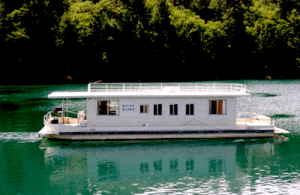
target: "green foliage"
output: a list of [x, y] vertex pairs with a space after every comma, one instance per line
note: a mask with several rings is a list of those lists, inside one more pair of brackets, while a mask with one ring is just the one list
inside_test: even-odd
[[[72, 26], [72, 28], [78, 36], [78, 42], [83, 42], [84, 38], [87, 37], [92, 36], [95, 31], [95, 27], [102, 31], [108, 28], [113, 28], [119, 30], [121, 30], [122, 27], [119, 22], [120, 15], [125, 14], [125, 10], [121, 2], [117, 0], [112, 1], [108, 0], [103, 0], [98, 3], [94, 4], [93, 2], [89, 1], [78, 1], [70, 4], [69, 10], [62, 16], [59, 29], [62, 34], [66, 31], [68, 25]], [[61, 39], [59, 39], [58, 42], [62, 43], [65, 42]]]
[[291, 28], [291, 32], [289, 37], [290, 39], [288, 43], [288, 46], [294, 48], [300, 49], [300, 15], [299, 13], [295, 8], [291, 13], [289, 17], [288, 16], [288, 21]]
[[0, 1], [0, 30], [2, 26], [3, 14], [4, 8], [4, 4]]
[[170, 16], [171, 20], [171, 24], [176, 28], [176, 31], [179, 37], [181, 37], [186, 40], [188, 40], [190, 38], [190, 34], [193, 33], [197, 32], [200, 39], [201, 30], [202, 31], [204, 31], [205, 27], [205, 23], [203, 19], [200, 19], [200, 17], [194, 14], [191, 10], [187, 9], [177, 9], [179, 8], [173, 6], [171, 10], [171, 14]]
[[296, 60], [296, 66], [298, 66], [299, 68], [300, 62], [300, 56], [299, 58], [300, 50], [300, 15], [299, 13], [295, 8], [291, 13], [287, 20], [289, 20], [288, 21], [290, 25], [290, 29], [292, 29], [288, 37], [286, 38], [288, 39], [287, 43], [288, 47], [293, 48], [293, 50]]
[[25, 28], [22, 21], [23, 21], [26, 15], [28, 14], [29, 10], [26, 6], [24, 6], [19, 9], [15, 10], [11, 13], [7, 15], [6, 19], [10, 24], [11, 31], [7, 34], [6, 41], [14, 41], [12, 42], [19, 41], [23, 41], [29, 39], [30, 37], [26, 34], [25, 29]]
[[97, 78], [96, 70], [83, 72], [69, 66], [70, 62], [75, 63], [90, 63], [97, 62], [98, 71], [107, 65], [130, 64], [139, 67], [141, 63], [150, 65], [153, 70], [148, 76], [156, 74], [154, 70], [160, 68], [160, 64], [184, 64], [190, 67], [201, 64], [202, 71], [215, 78], [216, 71], [211, 71], [218, 69], [220, 74], [226, 69], [243, 71], [249, 65], [254, 68], [251, 75], [261, 74], [254, 78], [260, 78], [264, 74], [282, 76], [274, 67], [271, 72], [269, 67], [281, 64], [286, 70], [285, 74], [297, 75], [300, 63], [300, 3], [296, 0], [287, 1], [271, 0], [130, 0], [38, 0], [26, 0], [18, 1], [0, 0], [0, 48], [4, 56], [14, 56], [13, 62], [33, 61], [38, 64], [45, 59], [61, 58], [64, 63], [62, 74], [83, 74], [87, 77]]
[[82, 37], [88, 36], [92, 34], [92, 32], [91, 25], [95, 22], [95, 18], [93, 16], [93, 12], [92, 14], [94, 4], [90, 1], [85, 1], [87, 2], [76, 2], [71, 4], [69, 10], [62, 16], [60, 24], [60, 31], [63, 33], [66, 29], [68, 24], [73, 26], [76, 33], [78, 33], [78, 41], [82, 43]]
[[210, 21], [205, 25], [205, 31], [202, 35], [202, 39], [205, 52], [206, 53], [213, 56], [219, 53], [216, 51], [220, 48], [226, 48], [225, 41], [226, 34], [224, 30], [224, 23], [222, 23], [219, 21], [214, 21], [216, 22]]
[[283, 38], [284, 40], [291, 35], [289, 34], [293, 34], [293, 30], [290, 26], [288, 22], [280, 18], [280, 9], [274, 3], [270, 3], [266, 4], [261, 1], [255, 0], [253, 6], [250, 6], [250, 11], [247, 15], [246, 20], [243, 22], [246, 26], [246, 33], [247, 33], [254, 37], [258, 45], [257, 50], [263, 52], [268, 49], [271, 49], [277, 46]]

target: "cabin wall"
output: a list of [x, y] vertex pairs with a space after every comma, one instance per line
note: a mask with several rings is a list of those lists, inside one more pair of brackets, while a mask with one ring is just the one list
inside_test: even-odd
[[[196, 98], [121, 98], [110, 98], [109, 100], [119, 100], [119, 107], [120, 111], [119, 116], [102, 115], [98, 115], [97, 102], [99, 100], [108, 100], [107, 98], [89, 98], [87, 101], [87, 119], [89, 127], [98, 126], [142, 126], [144, 123], [150, 126], [171, 125], [202, 126], [209, 125], [224, 126], [222, 125], [230, 126], [235, 125], [236, 117], [236, 98], [221, 97], [215, 98], [201, 98]], [[220, 100], [218, 99], [226, 100], [226, 114], [224, 115], [209, 114], [209, 100]], [[122, 105], [135, 105], [135, 112], [121, 112]], [[162, 115], [154, 115], [154, 104], [162, 104]], [[170, 104], [178, 104], [178, 115], [170, 115]], [[186, 104], [194, 104], [194, 115], [186, 115]], [[149, 111], [148, 113], [140, 113], [140, 105], [148, 105]]]

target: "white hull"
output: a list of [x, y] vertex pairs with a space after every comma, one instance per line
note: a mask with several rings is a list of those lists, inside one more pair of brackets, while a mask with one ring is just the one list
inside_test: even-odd
[[102, 141], [115, 140], [148, 140], [171, 139], [194, 139], [239, 138], [267, 138], [275, 136], [273, 126], [266, 127], [262, 127], [259, 129], [237, 129], [233, 127], [228, 127], [227, 129], [218, 127], [177, 126], [137, 127], [87, 127], [72, 126], [56, 124], [54, 125], [46, 125], [39, 133], [40, 137], [51, 139], [66, 140], [98, 140]]
[[46, 135], [46, 138], [50, 139], [65, 140], [70, 140], [93, 141], [91, 140], [98, 141], [102, 141], [123, 140], [146, 140], [179, 139], [212, 139], [233, 138], [267, 138], [274, 137], [274, 134], [270, 133], [247, 133], [239, 134], [241, 133], [233, 134], [229, 134], [222, 133], [218, 134], [202, 134], [194, 135], [196, 134], [177, 135], [173, 134], [163, 135], [135, 135], [131, 136], [125, 135], [52, 135]]

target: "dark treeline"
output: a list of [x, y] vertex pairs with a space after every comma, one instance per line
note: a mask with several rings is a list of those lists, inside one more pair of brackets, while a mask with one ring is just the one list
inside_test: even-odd
[[300, 78], [300, 2], [296, 0], [139, 0], [95, 0], [91, 1], [73, 0], [0, 0], [0, 48], [1, 52], [0, 77], [0, 84], [17, 84], [84, 83], [99, 80], [106, 82], [152, 82], [227, 79], [263, 79], [268, 78], [279, 79]]

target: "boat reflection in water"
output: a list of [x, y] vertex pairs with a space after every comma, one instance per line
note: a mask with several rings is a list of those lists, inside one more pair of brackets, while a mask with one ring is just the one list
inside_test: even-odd
[[[49, 179], [53, 185], [62, 185], [61, 187], [65, 189], [65, 193], [80, 193], [85, 192], [93, 194], [106, 192], [113, 193], [140, 193], [144, 194], [155, 193], [173, 193], [177, 192], [186, 193], [214, 193], [225, 192], [238, 193], [244, 190], [246, 184], [243, 180], [253, 169], [253, 162], [257, 166], [264, 166], [264, 159], [270, 158], [274, 152], [274, 145], [273, 141], [268, 139], [262, 142], [241, 140], [213, 141], [200, 140], [196, 141], [150, 141], [134, 143], [130, 142], [113, 142], [104, 144], [95, 142], [81, 142], [77, 144], [71, 143], [57, 143], [45, 140], [42, 143], [40, 148], [45, 151], [45, 163], [48, 169], [54, 169]], [[260, 160], [253, 159], [254, 152]]]

